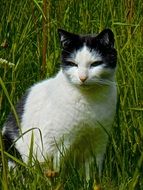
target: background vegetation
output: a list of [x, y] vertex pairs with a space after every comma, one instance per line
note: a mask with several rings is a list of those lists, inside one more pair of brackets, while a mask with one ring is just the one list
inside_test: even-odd
[[[46, 0], [20, 0], [16, 1], [12, 0], [1, 0], [0, 3], [0, 126], [1, 128], [10, 110], [14, 110], [13, 106], [18, 100], [27, 88], [34, 83], [46, 77], [48, 78], [56, 73], [60, 64], [60, 53], [59, 42], [57, 32], [57, 28], [63, 28], [69, 31], [77, 33], [98, 33], [103, 29], [108, 27], [112, 29], [115, 35], [116, 45], [118, 53], [118, 67], [117, 71], [118, 91], [118, 101], [116, 118], [105, 158], [101, 182], [105, 190], [143, 190], [143, 0], [127, 0], [99, 0], [50, 0], [46, 2]], [[5, 190], [26, 189], [52, 189], [52, 185], [44, 175], [39, 165], [33, 169], [30, 165], [23, 165], [26, 168], [24, 180], [22, 170], [15, 172], [7, 170], [5, 159], [5, 155], [1, 145], [2, 158], [3, 164], [5, 169], [0, 171], [0, 187]], [[76, 174], [74, 180], [69, 180], [66, 189], [74, 190], [78, 189], [76, 183], [80, 184], [80, 189], [91, 189], [90, 183], [80, 180]], [[61, 179], [57, 178], [57, 183]]]

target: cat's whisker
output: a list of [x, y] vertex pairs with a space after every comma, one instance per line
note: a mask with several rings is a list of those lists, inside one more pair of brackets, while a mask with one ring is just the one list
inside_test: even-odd
[[114, 81], [106, 79], [98, 79], [97, 78], [96, 83], [103, 85], [110, 85], [108, 86], [112, 85], [116, 85], [116, 83]]

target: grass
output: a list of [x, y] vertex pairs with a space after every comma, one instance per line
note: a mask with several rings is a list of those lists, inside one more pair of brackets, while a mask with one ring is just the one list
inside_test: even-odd
[[[59, 42], [57, 32], [57, 28], [62, 28], [77, 33], [95, 33], [100, 31], [104, 28], [109, 27], [114, 31], [116, 43], [116, 48], [118, 52], [118, 67], [116, 76], [118, 84], [118, 97], [117, 112], [112, 132], [105, 157], [102, 177], [101, 181], [106, 190], [142, 190], [143, 188], [143, 103], [143, 69], [142, 65], [143, 55], [143, 5], [142, 0], [135, 1], [131, 0], [126, 1], [124, 0], [111, 1], [105, 0], [92, 0], [88, 1], [80, 0], [78, 2], [74, 0], [52, 0], [47, 2], [47, 10], [42, 8], [46, 1], [35, 0], [31, 1], [25, 0], [13, 1], [15, 0], [9, 0], [5, 1], [0, 1], [1, 14], [0, 21], [0, 59], [0, 88], [0, 126], [1, 128], [10, 110], [15, 112], [14, 105], [29, 86], [38, 81], [44, 78], [53, 76], [58, 70], [60, 63], [60, 53]], [[23, 165], [23, 169], [15, 171], [8, 171], [6, 157], [11, 156], [3, 151], [2, 141], [1, 146], [3, 171], [0, 171], [0, 187], [5, 190], [28, 189], [54, 189], [54, 184], [60, 182], [60, 177], [55, 180], [52, 184], [43, 173], [43, 168], [37, 163], [35, 167], [28, 165]], [[80, 189], [91, 189], [90, 182], [86, 183], [84, 179], [81, 179], [76, 171], [74, 171], [73, 177], [68, 180], [66, 189], [72, 190], [78, 190], [77, 184], [80, 184]], [[15, 158], [12, 158], [20, 164], [22, 163]], [[94, 165], [90, 167], [93, 169]]]

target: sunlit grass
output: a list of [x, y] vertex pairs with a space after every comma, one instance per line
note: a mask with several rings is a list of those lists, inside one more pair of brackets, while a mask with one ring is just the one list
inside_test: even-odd
[[[107, 190], [143, 190], [143, 127], [143, 77], [143, 36], [143, 4], [141, 0], [137, 1], [129, 0], [113, 1], [103, 0], [99, 1], [67, 0], [48, 1], [48, 10], [45, 16], [47, 23], [47, 33], [44, 35], [47, 36], [46, 65], [44, 75], [42, 71], [43, 53], [43, 21], [42, 18], [44, 14], [42, 8], [43, 2], [38, 0], [31, 1], [25, 0], [20, 0], [17, 2], [13, 0], [0, 1], [1, 12], [0, 23], [0, 57], [8, 61], [5, 65], [0, 58], [0, 127], [1, 128], [10, 110], [14, 112], [17, 117], [13, 106], [18, 100], [29, 86], [43, 78], [53, 76], [58, 70], [60, 63], [60, 52], [57, 28], [63, 28], [69, 31], [79, 33], [97, 33], [107, 27], [112, 28], [115, 35], [115, 43], [118, 54], [118, 65], [116, 79], [117, 77], [118, 97], [117, 112], [112, 132], [107, 149], [104, 162], [103, 173], [101, 180], [103, 187]], [[10, 157], [3, 149], [2, 141], [0, 141], [1, 149], [1, 157], [3, 168], [0, 173], [0, 184], [3, 190], [28, 189], [32, 190], [39, 189], [54, 189], [61, 181], [60, 177], [56, 178], [54, 182], [49, 181], [44, 174], [42, 166], [37, 161], [34, 167], [29, 164], [23, 164], [16, 158], [12, 158], [22, 166], [22, 169], [12, 170], [8, 170], [6, 157]], [[71, 190], [85, 189], [91, 189], [94, 177], [91, 177], [91, 181], [87, 182], [81, 177], [78, 171], [74, 170], [73, 175], [68, 179], [65, 190]], [[95, 164], [91, 168], [96, 169]]]

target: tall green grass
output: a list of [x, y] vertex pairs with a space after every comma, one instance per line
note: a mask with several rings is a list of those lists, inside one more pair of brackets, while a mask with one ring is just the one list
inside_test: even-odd
[[[51, 0], [47, 1], [47, 12], [43, 8], [45, 1], [35, 0], [31, 1], [25, 0], [13, 1], [15, 0], [8, 0], [6, 1], [0, 1], [0, 58], [7, 60], [5, 61], [0, 59], [0, 126], [1, 128], [10, 110], [14, 111], [13, 105], [17, 102], [26, 89], [34, 83], [44, 78], [53, 76], [58, 70], [60, 63], [60, 52], [57, 28], [63, 28], [69, 31], [77, 33], [97, 33], [103, 29], [108, 27], [112, 29], [115, 35], [116, 47], [118, 54], [118, 65], [116, 79], [117, 77], [118, 96], [117, 113], [107, 149], [104, 162], [103, 173], [101, 180], [103, 187], [107, 190], [143, 190], [143, 95], [143, 5], [142, 0], [135, 1], [131, 0], [110, 1], [106, 0], [89, 0], [91, 1], [81, 0], [76, 1], [74, 0]], [[1, 155], [4, 168], [0, 173], [0, 185], [3, 190], [10, 189], [10, 190], [21, 189], [55, 189], [55, 184], [60, 183], [60, 176], [52, 184], [45, 176], [42, 167], [37, 163], [34, 168], [28, 165], [23, 165], [24, 170], [8, 171], [6, 161], [6, 154], [3, 149], [2, 143], [0, 140], [1, 148]], [[80, 184], [80, 189], [91, 189], [91, 184], [86, 182], [75, 172], [72, 177], [67, 183], [66, 189], [74, 190], [79, 189], [76, 184]]]

